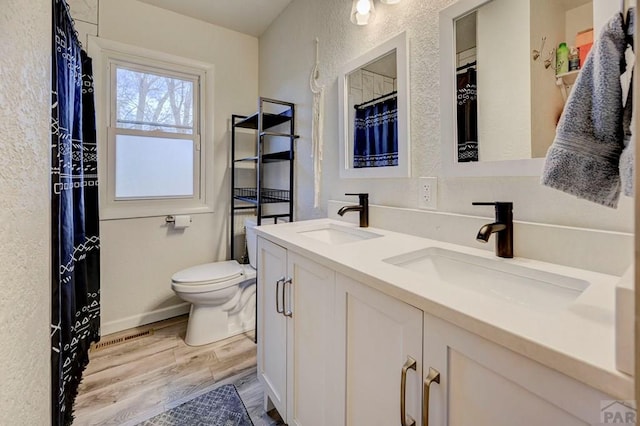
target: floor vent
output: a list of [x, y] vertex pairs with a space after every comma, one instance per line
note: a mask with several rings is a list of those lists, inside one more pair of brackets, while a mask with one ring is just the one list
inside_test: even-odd
[[147, 336], [154, 335], [154, 329], [152, 328], [145, 331], [140, 332], [119, 337], [111, 339], [106, 341], [102, 341], [91, 346], [91, 350], [95, 351], [107, 348], [108, 347], [138, 339]]

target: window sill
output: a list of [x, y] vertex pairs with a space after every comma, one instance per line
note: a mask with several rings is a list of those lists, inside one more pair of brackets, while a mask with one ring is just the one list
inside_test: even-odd
[[163, 207], [155, 206], [157, 207], [143, 207], [123, 206], [105, 207], [100, 210], [100, 221], [115, 220], [122, 220], [143, 218], [150, 217], [159, 217], [171, 215], [196, 214], [213, 213], [214, 209], [210, 206], [206, 205], [199, 205], [197, 206], [189, 206], [173, 207], [169, 206]]

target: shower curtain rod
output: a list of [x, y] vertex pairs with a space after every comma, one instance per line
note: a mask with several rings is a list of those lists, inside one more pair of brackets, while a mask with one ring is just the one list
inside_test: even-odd
[[396, 97], [397, 95], [397, 91], [394, 91], [389, 93], [362, 103], [354, 105], [354, 109], [358, 109], [360, 108], [379, 101], [385, 100], [388, 98]]
[[66, 0], [61, 0], [61, 3], [65, 10], [66, 15], [70, 22], [73, 30], [73, 32], [80, 47], [82, 49], [84, 48], [81, 41], [80, 40], [80, 36], [75, 26], [75, 21], [72, 16], [70, 7]]
[[456, 68], [456, 71], [459, 71], [464, 70], [468, 68], [474, 67], [478, 64], [476, 63], [478, 62], [475, 61], [471, 62], [462, 66]]

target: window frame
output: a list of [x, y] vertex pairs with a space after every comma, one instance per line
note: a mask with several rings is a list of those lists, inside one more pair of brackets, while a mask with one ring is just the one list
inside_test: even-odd
[[[200, 132], [201, 114], [200, 87], [201, 73], [196, 74], [177, 72], [175, 70], [140, 64], [109, 57], [108, 62], [110, 77], [109, 95], [110, 99], [110, 118], [107, 130], [108, 138], [107, 144], [108, 158], [113, 159], [114, 172], [110, 174], [109, 188], [113, 191], [109, 193], [109, 198], [117, 202], [123, 201], [164, 200], [174, 199], [193, 200], [199, 198], [202, 189], [200, 184], [201, 154]], [[193, 140], [193, 187], [191, 196], [162, 196], [118, 197], [116, 193], [116, 168], [116, 139], [118, 135], [122, 135], [189, 140]], [[117, 97], [115, 91], [117, 87], [117, 69], [124, 69], [132, 71], [168, 77], [178, 78], [186, 81], [190, 81], [193, 85], [193, 120], [192, 133], [167, 132], [160, 130], [141, 130], [118, 127], [117, 118]]]
[[[95, 37], [89, 37], [89, 52], [94, 62], [94, 83], [96, 99], [97, 121], [96, 125], [98, 144], [98, 170], [100, 186], [100, 210], [101, 220], [120, 219], [186, 214], [209, 213], [213, 212], [213, 184], [207, 182], [207, 176], [213, 176], [212, 170], [213, 142], [213, 120], [205, 120], [213, 115], [213, 82], [214, 66], [210, 64]], [[115, 154], [116, 136], [119, 134], [193, 140], [194, 144], [194, 192], [193, 196], [178, 196], [119, 198], [115, 196]], [[145, 72], [194, 81], [194, 89], [193, 134], [168, 132], [157, 130], [148, 131], [134, 129], [118, 128], [116, 121], [116, 70], [117, 66], [135, 71]]]

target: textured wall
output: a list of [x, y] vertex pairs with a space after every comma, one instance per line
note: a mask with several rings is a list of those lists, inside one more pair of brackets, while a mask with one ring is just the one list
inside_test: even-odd
[[[489, 216], [492, 212], [471, 206], [472, 201], [510, 200], [515, 203], [514, 216], [520, 220], [630, 232], [633, 228], [633, 205], [630, 199], [623, 198], [617, 211], [599, 206], [541, 186], [536, 177], [478, 178], [444, 178], [441, 174], [439, 91], [439, 11], [450, 4], [452, 0], [405, 0], [394, 6], [375, 2], [377, 13], [376, 22], [364, 27], [357, 27], [349, 21], [351, 2], [343, 0], [294, 0], [260, 39], [260, 94], [297, 102], [297, 131], [302, 137], [297, 141], [296, 176], [297, 181], [296, 208], [297, 219], [326, 216], [326, 199], [345, 199], [344, 192], [369, 192], [371, 203], [410, 208], [417, 208], [417, 176], [438, 176], [438, 209], [444, 211]], [[343, 65], [403, 30], [407, 31], [409, 42], [412, 164], [412, 178], [366, 180], [338, 178], [338, 118], [337, 79]], [[309, 74], [315, 60], [314, 39], [317, 35], [320, 40], [320, 81], [326, 86], [325, 153], [321, 209], [313, 209], [312, 175], [312, 161], [310, 157], [311, 105], [312, 98], [309, 88]]]
[[69, 5], [74, 22], [74, 26], [79, 35], [79, 39], [86, 49], [87, 44], [88, 35], [97, 36], [98, 32], [98, 6], [99, 0], [67, 0], [67, 4]]
[[51, 2], [44, 0], [4, 0], [0, 12], [0, 55], [2, 59], [0, 85], [0, 337], [0, 411], [3, 424], [45, 425], [50, 423], [50, 349], [49, 328], [50, 296], [49, 249], [50, 245], [49, 212], [50, 81], [50, 36]]

